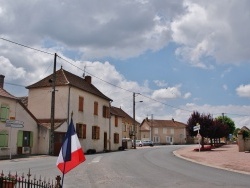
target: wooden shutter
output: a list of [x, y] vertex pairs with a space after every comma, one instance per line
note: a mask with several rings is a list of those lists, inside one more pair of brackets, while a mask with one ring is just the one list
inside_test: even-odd
[[18, 132], [17, 143], [17, 147], [22, 147], [23, 145], [23, 131], [19, 130]]
[[83, 112], [84, 102], [84, 98], [80, 96], [79, 97], [79, 106], [78, 110], [81, 112]]
[[1, 132], [0, 130], [0, 147], [8, 147], [8, 132], [6, 130], [2, 130]]
[[30, 147], [33, 147], [33, 132], [30, 132]]
[[95, 101], [94, 104], [94, 115], [98, 115], [98, 102]]
[[5, 105], [1, 105], [0, 114], [0, 121], [1, 121], [5, 122], [6, 120], [7, 118], [8, 120], [9, 114], [9, 106]]

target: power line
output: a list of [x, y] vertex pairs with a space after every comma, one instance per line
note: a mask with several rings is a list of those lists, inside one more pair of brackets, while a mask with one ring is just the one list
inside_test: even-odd
[[42, 50], [27, 46], [28, 45], [24, 45], [10, 40], [0, 37], [0, 39], [2, 39], [3, 40], [17, 45], [30, 49], [40, 52], [51, 55], [55, 55], [49, 52], [44, 51]]
[[[113, 86], [114, 87], [118, 88], [131, 93], [135, 93], [133, 91], [126, 89], [111, 83], [100, 78], [86, 71], [86, 70], [79, 67], [75, 65], [69, 61], [65, 59], [58, 55], [56, 56], [58, 57], [66, 62], [82, 71], [87, 73], [93, 77], [94, 77], [108, 84]], [[54, 53], [47, 52], [42, 50], [38, 49], [22, 44], [16, 42], [0, 37], [0, 39], [1, 39], [8, 42], [24, 47], [30, 49], [47, 54], [55, 56], [54, 55]], [[179, 108], [157, 100], [152, 98], [145, 95], [139, 94], [142, 96], [158, 103], [160, 103], [175, 109], [179, 109], [180, 110], [190, 112], [194, 112], [186, 109], [180, 108]], [[10, 83], [6, 83], [6, 84], [18, 86], [22, 87], [26, 87], [26, 86], [15, 84]], [[250, 115], [230, 114], [232, 115], [241, 116], [250, 116]], [[48, 67], [49, 68], [51, 65]], [[225, 113], [228, 114], [230, 113]]]

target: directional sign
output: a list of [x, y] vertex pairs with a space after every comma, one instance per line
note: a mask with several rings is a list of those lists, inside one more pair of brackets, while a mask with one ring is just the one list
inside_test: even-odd
[[15, 120], [6, 120], [6, 127], [19, 128], [23, 128], [24, 126], [24, 122], [23, 121]]
[[193, 129], [193, 131], [197, 131], [201, 129], [200, 128], [199, 126], [194, 126]]

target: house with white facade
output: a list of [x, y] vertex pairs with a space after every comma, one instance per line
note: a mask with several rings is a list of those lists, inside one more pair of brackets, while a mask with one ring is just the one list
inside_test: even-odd
[[161, 120], [151, 119], [145, 118], [142, 122], [140, 126], [140, 132], [141, 140], [150, 140], [157, 144], [186, 144], [187, 137], [186, 128], [186, 124], [173, 120], [175, 119], [169, 120]]
[[35, 154], [39, 153], [37, 145], [38, 145], [38, 140], [37, 142], [39, 123], [35, 117], [18, 98], [14, 96], [7, 92], [4, 88], [4, 80], [5, 76], [0, 74], [0, 158], [11, 158], [17, 155], [24, 155]]
[[[91, 149], [97, 152], [109, 150], [108, 146], [108, 142], [113, 143], [114, 139], [109, 141], [110, 136], [112, 138], [114, 133], [110, 131], [114, 131], [120, 134], [118, 130], [114, 129], [110, 130], [111, 119], [109, 117], [109, 108], [112, 100], [101, 92], [92, 84], [92, 80], [90, 76], [83, 78], [73, 74], [61, 68], [55, 72], [56, 76], [55, 83], [53, 80], [53, 74], [52, 74], [41, 80], [27, 87], [28, 91], [28, 108], [43, 126], [43, 129], [39, 129], [39, 151], [49, 151], [50, 145], [51, 115], [52, 85], [53, 81], [55, 84], [55, 103], [54, 107], [55, 111], [54, 142], [54, 155], [58, 155], [71, 115], [70, 115], [73, 111], [73, 117], [72, 117], [78, 137], [84, 151], [85, 152]], [[118, 145], [116, 147], [112, 145], [112, 149], [116, 149]]]

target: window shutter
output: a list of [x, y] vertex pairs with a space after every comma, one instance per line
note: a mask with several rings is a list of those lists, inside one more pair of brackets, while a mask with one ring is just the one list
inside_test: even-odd
[[100, 137], [100, 127], [96, 126], [96, 139], [99, 139]]
[[0, 116], [0, 121], [5, 122], [6, 120], [7, 118], [8, 120], [9, 114], [9, 107], [6, 105], [1, 105]]
[[95, 139], [95, 126], [92, 126], [92, 139]]
[[106, 106], [103, 106], [103, 117], [106, 118], [107, 117], [106, 114]]
[[19, 130], [18, 133], [17, 143], [17, 147], [22, 147], [23, 145], [23, 131]]
[[78, 110], [81, 112], [83, 112], [84, 102], [84, 98], [80, 96], [79, 97], [79, 106]]
[[30, 132], [30, 147], [33, 147], [33, 132]]
[[83, 135], [83, 139], [86, 139], [86, 124], [84, 124], [83, 127], [83, 133], [82, 131]]
[[98, 102], [95, 101], [94, 104], [94, 115], [98, 115]]
[[2, 130], [1, 132], [0, 130], [0, 147], [8, 147], [8, 132], [6, 130]]

